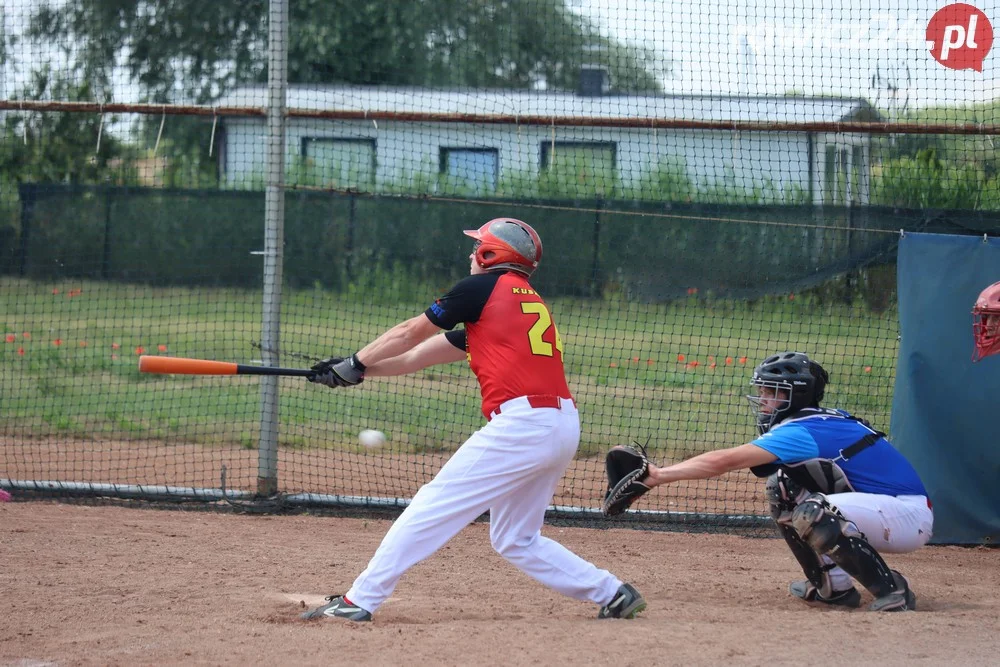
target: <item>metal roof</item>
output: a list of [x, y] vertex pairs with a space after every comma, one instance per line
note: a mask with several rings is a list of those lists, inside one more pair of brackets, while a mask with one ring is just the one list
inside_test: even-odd
[[[372, 111], [414, 113], [495, 114], [571, 116], [602, 118], [661, 118], [706, 121], [781, 122], [835, 122], [855, 120], [880, 120], [878, 113], [862, 98], [850, 98], [783, 96], [624, 95], [615, 94], [596, 97], [582, 96], [569, 92], [483, 89], [446, 90], [409, 87], [312, 86], [290, 85], [287, 94], [287, 107], [306, 110]], [[267, 107], [267, 86], [249, 86], [235, 89], [216, 103], [220, 106]]]

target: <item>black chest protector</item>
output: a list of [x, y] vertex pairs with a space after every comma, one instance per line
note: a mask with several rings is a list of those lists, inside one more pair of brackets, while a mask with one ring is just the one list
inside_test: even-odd
[[799, 410], [787, 416], [782, 422], [816, 415], [820, 415], [857, 422], [871, 431], [863, 437], [840, 451], [839, 455], [835, 460], [818, 458], [790, 464], [771, 463], [751, 467], [751, 472], [758, 477], [767, 477], [780, 470], [793, 481], [811, 492], [827, 494], [850, 492], [855, 491], [842, 468], [838, 465], [837, 461], [846, 461], [877, 442], [885, 434], [872, 428], [866, 420], [852, 416], [847, 418], [839, 412], [827, 408], [812, 407]]

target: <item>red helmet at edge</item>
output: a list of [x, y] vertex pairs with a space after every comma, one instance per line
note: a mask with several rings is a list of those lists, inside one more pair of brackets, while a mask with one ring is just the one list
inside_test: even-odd
[[465, 230], [464, 234], [473, 238], [478, 242], [474, 252], [478, 265], [484, 269], [499, 269], [514, 270], [529, 277], [537, 267], [542, 255], [542, 244], [540, 238], [533, 228], [525, 222], [511, 218], [497, 218], [487, 222], [476, 230]]
[[983, 290], [977, 299], [972, 312], [973, 316], [973, 331], [975, 347], [972, 361], [977, 361], [987, 356], [1000, 353], [1000, 282], [996, 282]]

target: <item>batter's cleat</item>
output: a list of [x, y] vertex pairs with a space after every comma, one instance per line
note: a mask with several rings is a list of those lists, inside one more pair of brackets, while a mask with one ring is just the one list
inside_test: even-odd
[[839, 606], [851, 608], [859, 608], [861, 601], [861, 595], [854, 587], [843, 591], [835, 591], [831, 597], [827, 598], [820, 595], [818, 589], [808, 580], [794, 582], [789, 586], [789, 590], [792, 595], [807, 602], [816, 602], [832, 606]]
[[631, 619], [641, 612], [646, 609], [647, 604], [639, 592], [631, 585], [626, 583], [620, 586], [611, 602], [600, 609], [598, 619], [616, 618]]
[[329, 596], [325, 598], [329, 603], [304, 613], [299, 617], [305, 620], [309, 620], [318, 619], [326, 617], [335, 618], [342, 618], [357, 622], [364, 622], [371, 621], [372, 616], [369, 612], [353, 604], [344, 596]]
[[915, 595], [910, 588], [905, 577], [895, 570], [891, 570], [897, 586], [897, 590], [874, 600], [869, 607], [869, 611], [897, 612], [895, 611], [916, 611], [916, 605]]

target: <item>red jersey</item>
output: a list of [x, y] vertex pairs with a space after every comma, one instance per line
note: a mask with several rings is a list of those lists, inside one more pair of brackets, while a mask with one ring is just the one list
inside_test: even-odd
[[464, 342], [458, 332], [448, 334], [449, 340], [455, 345], [466, 349], [471, 367], [481, 386], [483, 414], [488, 417], [501, 403], [520, 396], [543, 395], [572, 398], [565, 378], [562, 343], [548, 307], [541, 297], [521, 274], [515, 272], [478, 274], [464, 279], [426, 311], [427, 316], [440, 327], [450, 329], [460, 322], [465, 323]]

